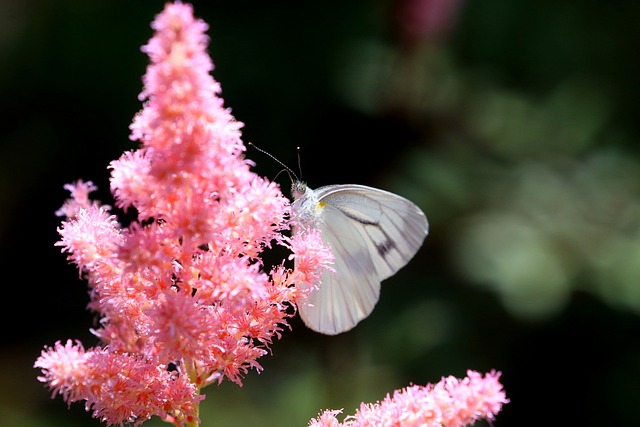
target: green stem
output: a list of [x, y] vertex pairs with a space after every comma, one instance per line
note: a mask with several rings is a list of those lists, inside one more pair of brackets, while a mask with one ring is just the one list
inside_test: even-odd
[[199, 406], [200, 402], [198, 402], [196, 408], [196, 417], [192, 422], [188, 422], [188, 420], [185, 424], [185, 427], [199, 427], [199, 423], [198, 423], [197, 419], [199, 419]]

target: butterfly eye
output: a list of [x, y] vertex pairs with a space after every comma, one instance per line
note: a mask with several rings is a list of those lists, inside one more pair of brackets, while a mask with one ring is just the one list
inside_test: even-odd
[[304, 195], [307, 189], [307, 187], [305, 183], [301, 181], [296, 180], [292, 185], [292, 189], [291, 191], [294, 198], [295, 199], [296, 199]]

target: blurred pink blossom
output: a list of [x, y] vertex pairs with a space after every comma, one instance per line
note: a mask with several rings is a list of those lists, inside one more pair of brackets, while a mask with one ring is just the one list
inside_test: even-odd
[[341, 424], [336, 417], [341, 411], [327, 410], [309, 422], [309, 427], [460, 427], [469, 425], [480, 419], [493, 420], [495, 416], [508, 401], [499, 381], [500, 373], [492, 371], [484, 375], [474, 371], [467, 371], [467, 377], [460, 379], [450, 376], [433, 385], [413, 386], [395, 391], [392, 397], [388, 395], [383, 401], [372, 404], [363, 403], [353, 416], [347, 416]]
[[448, 36], [451, 31], [456, 25], [459, 13], [462, 8], [464, 0], [401, 0], [395, 3], [395, 9], [397, 30], [400, 36], [407, 42], [411, 44], [420, 43], [427, 41], [437, 41]]

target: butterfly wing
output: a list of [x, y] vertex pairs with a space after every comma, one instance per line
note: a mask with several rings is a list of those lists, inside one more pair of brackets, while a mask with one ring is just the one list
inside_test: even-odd
[[425, 215], [415, 204], [395, 194], [369, 187], [357, 185], [336, 185], [319, 188], [315, 192], [319, 206], [319, 218], [315, 226], [321, 230], [323, 240], [331, 249], [334, 255], [334, 272], [325, 270], [319, 288], [311, 292], [305, 304], [301, 304], [299, 308], [302, 319], [311, 329], [327, 334], [336, 334], [349, 330], [370, 314], [379, 298], [380, 281], [392, 275], [409, 261], [417, 252], [428, 232], [428, 223]]
[[379, 299], [380, 283], [368, 246], [362, 233], [357, 230], [358, 225], [340, 211], [330, 205], [325, 205], [322, 211], [322, 222], [317, 224], [323, 240], [330, 248], [334, 256], [333, 271], [324, 269], [319, 287], [312, 291], [305, 302], [299, 305], [299, 311], [302, 319], [308, 327], [318, 332], [333, 335], [351, 329], [361, 320], [368, 316]]
[[352, 184], [323, 187], [315, 191], [320, 203], [325, 203], [337, 209], [360, 226], [359, 231], [365, 234], [365, 239], [380, 281], [393, 275], [411, 259], [419, 249], [428, 233], [428, 221], [422, 210], [412, 202], [400, 196], [390, 192], [370, 187]]

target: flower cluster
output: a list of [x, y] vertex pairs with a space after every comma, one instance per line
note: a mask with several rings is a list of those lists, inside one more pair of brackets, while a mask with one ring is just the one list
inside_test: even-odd
[[383, 401], [372, 404], [361, 404], [355, 415], [346, 417], [342, 424], [335, 417], [342, 411], [327, 410], [311, 421], [308, 427], [458, 427], [467, 426], [480, 419], [493, 420], [495, 416], [508, 401], [499, 381], [500, 374], [493, 371], [484, 376], [474, 371], [468, 371], [467, 377], [461, 380], [451, 376], [444, 378], [435, 385], [413, 386], [396, 391], [392, 397], [388, 395]]
[[[297, 278], [316, 281], [324, 264], [331, 261], [330, 252], [314, 232], [288, 238], [281, 233], [289, 228], [289, 203], [277, 185], [250, 171], [251, 163], [243, 157], [244, 150], [240, 130], [241, 126], [223, 106], [219, 85], [210, 75], [213, 65], [207, 53], [206, 23], [195, 19], [190, 5], [171, 3], [153, 21], [154, 36], [142, 50], [151, 58], [140, 99], [146, 103], [131, 125], [131, 138], [140, 141], [140, 148], [111, 163], [111, 188], [117, 208], [136, 211], [137, 219], [123, 227], [109, 207], [88, 198], [95, 185], [80, 181], [66, 186], [72, 196], [57, 213], [66, 217], [59, 229], [59, 244], [88, 280], [91, 292], [90, 308], [100, 316], [99, 326], [94, 332], [103, 345], [85, 350], [80, 343], [59, 343], [45, 349], [35, 365], [44, 372], [40, 379], [68, 402], [84, 400], [95, 415], [109, 424], [140, 423], [155, 414], [178, 424], [196, 424], [200, 388], [226, 378], [239, 384], [250, 368], [261, 369], [257, 359], [266, 354], [274, 336], [278, 338], [296, 300], [309, 292], [292, 286]], [[274, 243], [288, 248], [307, 261], [293, 271], [280, 264], [267, 273], [259, 255]]]

